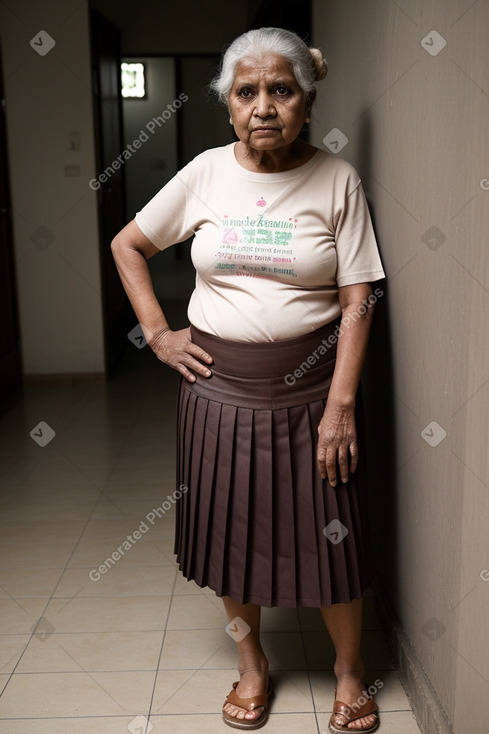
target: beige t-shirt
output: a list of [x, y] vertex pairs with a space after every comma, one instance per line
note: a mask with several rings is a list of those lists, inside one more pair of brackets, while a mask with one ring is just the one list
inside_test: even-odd
[[278, 173], [257, 173], [246, 170], [235, 159], [233, 143], [201, 153], [167, 183], [136, 216], [135, 222], [156, 247], [163, 249], [192, 236], [191, 256], [196, 272], [196, 284], [188, 306], [188, 320], [200, 330], [231, 340], [260, 342], [291, 338], [317, 329], [341, 315], [337, 287], [382, 279], [384, 275], [361, 182], [354, 168], [348, 163], [319, 149], [308, 162], [292, 170]]

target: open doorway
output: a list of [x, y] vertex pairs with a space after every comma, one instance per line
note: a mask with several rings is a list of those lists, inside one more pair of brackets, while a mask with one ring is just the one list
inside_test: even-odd
[[[122, 63], [143, 65], [144, 73], [144, 97], [123, 97], [124, 145], [133, 147], [135, 151], [126, 162], [125, 170], [127, 214], [130, 219], [185, 165], [197, 155], [207, 149], [227, 144], [235, 139], [225, 110], [209, 96], [208, 85], [218, 66], [219, 55], [177, 55], [129, 56], [122, 59]], [[167, 249], [158, 256], [148, 260], [157, 297], [162, 301], [187, 301], [193, 289], [195, 274], [190, 258], [190, 246], [188, 241]]]

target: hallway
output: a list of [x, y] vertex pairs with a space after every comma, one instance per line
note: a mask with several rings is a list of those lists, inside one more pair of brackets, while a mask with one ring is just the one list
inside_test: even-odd
[[[0, 595], [1, 663], [0, 734], [107, 734], [212, 733], [227, 730], [220, 717], [221, 704], [237, 675], [234, 642], [225, 632], [226, 619], [221, 601], [211, 592], [186, 581], [177, 569], [173, 553], [173, 505], [166, 498], [174, 492], [174, 420], [178, 377], [148, 350], [131, 347], [115, 377], [107, 384], [88, 383], [76, 385], [27, 387], [23, 400], [0, 420], [1, 502]], [[276, 692], [266, 730], [270, 734], [326, 732], [333, 699], [332, 648], [317, 610], [264, 609], [263, 616], [263, 643], [269, 656]], [[364, 646], [370, 686], [377, 681], [382, 734], [415, 734], [419, 732], [369, 597], [365, 603]], [[111, 566], [101, 564], [122, 546], [121, 558]], [[46, 426], [37, 427], [42, 420], [54, 430], [53, 439]]]

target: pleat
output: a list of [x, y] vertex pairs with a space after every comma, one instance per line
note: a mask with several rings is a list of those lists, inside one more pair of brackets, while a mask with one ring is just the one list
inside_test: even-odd
[[187, 577], [195, 578], [194, 562], [194, 549], [197, 539], [198, 520], [199, 484], [199, 479], [204, 441], [205, 424], [207, 408], [207, 401], [197, 396], [194, 400], [189, 400], [189, 409], [186, 420], [186, 434], [187, 454], [185, 458], [186, 474], [186, 485], [188, 489], [185, 495], [187, 502], [187, 509], [185, 521], [186, 557], [184, 571]]
[[174, 550], [179, 561], [180, 549], [185, 546], [188, 533], [189, 511], [188, 481], [189, 481], [188, 459], [191, 447], [191, 430], [193, 417], [195, 409], [196, 397], [193, 393], [184, 389], [183, 377], [180, 386], [177, 420], [177, 439], [178, 445], [177, 449], [178, 459], [177, 468], [178, 472], [177, 479], [177, 488], [183, 485], [185, 492], [176, 504], [176, 523], [175, 546]]
[[[182, 381], [178, 403], [177, 442], [177, 486], [183, 484], [188, 488], [176, 504], [175, 549], [179, 566], [186, 578], [214, 590], [218, 596], [228, 596], [240, 603], [254, 603], [270, 607], [329, 606], [361, 597], [371, 581], [371, 554], [368, 536], [363, 431], [360, 414], [357, 420], [360, 454], [359, 467], [346, 484], [340, 483], [334, 488], [320, 477], [316, 461], [317, 429], [324, 411], [325, 398], [292, 407], [266, 410], [243, 407], [204, 397], [194, 392], [191, 385]], [[325, 536], [325, 528], [334, 520], [341, 522], [349, 532], [340, 542], [334, 543]]]
[[233, 467], [236, 455], [236, 423], [237, 407], [222, 404], [221, 409], [218, 442], [218, 456], [216, 460], [214, 490], [214, 500], [211, 524], [212, 534], [212, 541], [209, 545], [208, 579], [207, 584], [216, 591], [218, 595], [226, 595], [225, 580], [226, 571], [229, 565], [228, 557], [229, 551], [229, 520], [235, 511], [232, 506], [231, 491], [233, 480]]
[[[215, 496], [214, 488], [217, 459], [217, 450], [220, 430], [221, 404], [214, 401], [205, 401], [205, 413], [202, 405], [202, 451], [198, 473], [194, 473], [191, 480], [193, 487], [197, 485], [198, 489], [195, 493], [195, 525], [197, 531], [194, 535], [192, 566], [194, 570], [194, 576], [200, 585], [207, 585], [207, 571], [211, 545], [213, 541], [213, 530], [214, 524], [212, 519]], [[198, 434], [195, 439], [200, 440]], [[200, 398], [201, 404], [204, 399]]]
[[256, 410], [253, 415], [252, 454], [252, 481], [249, 491], [250, 497], [248, 534], [247, 573], [245, 592], [251, 603], [257, 603], [253, 588], [253, 578], [259, 578], [265, 606], [272, 606], [273, 582], [274, 527], [273, 518], [273, 488], [274, 463], [278, 462], [278, 457], [274, 457], [271, 451], [272, 441], [272, 410]]
[[[252, 483], [252, 453], [251, 448], [253, 440], [253, 410], [243, 408], [235, 409], [234, 452], [228, 453], [230, 466], [227, 475], [233, 479], [226, 485], [224, 476], [221, 487], [221, 492], [229, 497], [226, 520], [225, 535], [225, 551], [221, 559], [221, 572], [223, 581], [222, 593], [230, 596], [241, 603], [245, 602], [247, 588], [249, 543], [248, 530], [250, 523], [250, 487]], [[226, 435], [231, 436], [230, 430]]]
[[272, 417], [273, 422], [272, 449], [272, 455], [275, 461], [275, 469], [273, 477], [273, 504], [272, 508], [273, 526], [273, 578], [272, 591], [275, 604], [278, 605], [290, 598], [296, 598], [297, 592], [296, 543], [297, 531], [295, 522], [296, 514], [296, 501], [292, 468], [293, 447], [291, 445], [291, 440], [288, 409], [273, 410]]
[[317, 537], [316, 525], [322, 523], [323, 503], [317, 500], [315, 449], [317, 438], [312, 442], [310, 422], [308, 411], [302, 407], [295, 407], [288, 410], [291, 432], [294, 438], [291, 451], [293, 470], [293, 479], [296, 497], [295, 508], [296, 541], [295, 548], [297, 559], [297, 598], [304, 599], [306, 604], [308, 600], [321, 598], [321, 539]]

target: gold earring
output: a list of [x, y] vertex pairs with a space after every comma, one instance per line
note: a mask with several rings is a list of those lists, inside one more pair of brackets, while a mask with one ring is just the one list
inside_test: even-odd
[[305, 119], [305, 123], [310, 123], [310, 117], [306, 117]]

